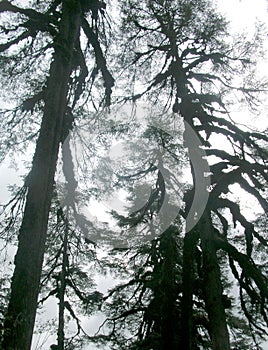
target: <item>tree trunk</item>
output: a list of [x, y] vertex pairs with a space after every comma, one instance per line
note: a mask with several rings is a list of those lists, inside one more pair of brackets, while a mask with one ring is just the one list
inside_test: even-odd
[[216, 252], [216, 248], [213, 239], [212, 225], [211, 224], [208, 215], [204, 215], [201, 226], [202, 231], [200, 232], [202, 245], [203, 263], [204, 286], [205, 302], [209, 320], [209, 330], [211, 338], [213, 350], [230, 350], [230, 344], [225, 312], [222, 295], [221, 273]]
[[[183, 257], [182, 286], [182, 298], [181, 321], [182, 325], [181, 334], [181, 348], [185, 350], [194, 350], [193, 318], [193, 303], [194, 281], [195, 277], [194, 273], [196, 245], [200, 234], [199, 219], [202, 214], [201, 210], [208, 198], [207, 191], [207, 186], [209, 183], [205, 175], [208, 169], [207, 160], [203, 158], [201, 147], [202, 142], [194, 128], [193, 123], [194, 113], [193, 115], [192, 103], [187, 97], [189, 93], [185, 82], [181, 87], [179, 75], [176, 78], [177, 86], [177, 90], [182, 92], [177, 96], [181, 98], [180, 111], [184, 121], [184, 132], [183, 136], [184, 146], [188, 149], [188, 153], [190, 164], [193, 183], [193, 187], [190, 191], [186, 192], [184, 198], [185, 204], [186, 234], [184, 238]], [[180, 62], [178, 62], [178, 67], [177, 71], [183, 76], [183, 81], [187, 80]], [[195, 207], [192, 206], [195, 201]]]
[[193, 229], [187, 233], [184, 239], [183, 254], [182, 282], [182, 293], [181, 316], [181, 344], [180, 349], [189, 350], [193, 350], [193, 299], [194, 277], [194, 269], [195, 253], [197, 238], [197, 232]]
[[176, 277], [175, 273], [176, 269], [177, 251], [176, 238], [176, 234], [173, 227], [170, 227], [161, 238], [161, 243], [164, 255], [164, 259], [162, 268], [161, 289], [160, 293], [162, 294], [160, 309], [160, 327], [161, 331], [160, 346], [160, 350], [167, 350], [165, 349], [173, 350], [177, 350], [177, 333], [178, 325], [180, 320], [177, 319], [176, 304], [177, 291], [176, 284]]
[[36, 313], [38, 294], [44, 253], [48, 218], [53, 190], [53, 184], [58, 154], [63, 118], [65, 112], [69, 78], [70, 76], [73, 50], [75, 41], [79, 33], [81, 10], [78, 0], [64, 0], [62, 7], [62, 16], [58, 34], [54, 41], [55, 51], [51, 65], [45, 99], [44, 114], [33, 160], [32, 168], [25, 209], [19, 236], [18, 248], [15, 260], [15, 270], [12, 278], [10, 299], [4, 325], [4, 335], [2, 348], [6, 350], [30, 350]]
[[64, 350], [64, 337], [65, 339], [64, 330], [64, 324], [65, 326], [64, 317], [65, 303], [64, 303], [66, 287], [66, 275], [67, 271], [66, 270], [68, 262], [67, 250], [68, 248], [68, 223], [66, 218], [65, 226], [62, 250], [63, 248], [62, 255], [62, 268], [60, 277], [59, 296], [59, 310], [58, 331], [57, 333], [58, 337], [58, 350]]

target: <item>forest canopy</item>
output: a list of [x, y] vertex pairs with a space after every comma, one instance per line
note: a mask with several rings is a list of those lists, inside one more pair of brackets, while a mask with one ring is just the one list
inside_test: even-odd
[[[28, 350], [32, 348], [57, 350], [88, 349], [94, 346], [104, 349], [197, 350], [263, 349], [268, 330], [267, 222], [268, 138], [266, 117], [268, 80], [257, 68], [266, 55], [267, 27], [258, 21], [253, 33], [233, 33], [227, 20], [212, 0], [135, 0], [111, 1], [87, 0], [13, 1], [1, 0], [0, 5], [0, 32], [1, 102], [0, 106], [1, 162], [10, 161], [25, 170], [21, 181], [9, 187], [9, 201], [1, 203], [0, 244], [2, 266], [0, 301], [0, 348], [7, 350]], [[57, 317], [44, 322], [42, 312], [57, 308]], [[100, 287], [99, 279], [108, 279], [108, 291]], [[98, 329], [87, 327], [96, 321], [103, 320]], [[33, 346], [33, 334], [41, 340], [39, 344]], [[16, 250], [14, 261], [9, 259]]]

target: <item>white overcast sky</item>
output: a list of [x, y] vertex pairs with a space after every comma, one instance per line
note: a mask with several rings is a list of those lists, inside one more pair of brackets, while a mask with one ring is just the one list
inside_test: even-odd
[[216, 0], [221, 11], [226, 14], [232, 23], [233, 29], [237, 30], [243, 28], [247, 28], [254, 23], [256, 18], [260, 19], [267, 22], [268, 14], [267, 16], [268, 0]]

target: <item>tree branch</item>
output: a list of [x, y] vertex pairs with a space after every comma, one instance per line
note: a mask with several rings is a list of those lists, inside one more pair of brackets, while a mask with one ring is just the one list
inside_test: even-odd
[[267, 279], [260, 271], [257, 267], [252, 259], [247, 256], [247, 255], [240, 252], [232, 245], [225, 240], [219, 238], [214, 240], [217, 247], [222, 249], [228, 253], [235, 261], [237, 261], [244, 273], [247, 277], [252, 278], [258, 287], [262, 296], [268, 299]]
[[0, 44], [0, 52], [2, 52], [10, 48], [12, 45], [17, 44], [21, 41], [31, 36], [31, 34], [29, 30], [27, 30], [20, 35], [14, 39], [3, 44]]

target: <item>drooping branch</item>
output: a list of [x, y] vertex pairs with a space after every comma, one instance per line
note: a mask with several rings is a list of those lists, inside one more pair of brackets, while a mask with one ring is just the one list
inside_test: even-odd
[[[253, 236], [255, 236], [259, 239], [260, 238], [255, 230], [254, 225], [245, 218], [242, 214], [240, 210], [239, 204], [236, 203], [226, 198], [218, 198], [213, 200], [213, 204], [211, 206], [212, 210], [216, 210], [220, 208], [228, 208], [230, 211], [232, 215], [234, 226], [236, 226], [236, 222], [238, 221], [244, 228], [244, 232], [246, 240], [247, 255], [250, 257], [252, 252], [253, 244]], [[261, 242], [266, 244], [267, 246], [267, 242], [264, 241], [266, 240], [261, 240]]]
[[263, 333], [265, 333], [265, 328], [261, 327], [259, 322], [255, 319], [252, 313], [248, 310], [245, 296], [243, 292], [245, 291], [247, 295], [248, 295], [250, 299], [252, 304], [259, 303], [263, 302], [260, 300], [262, 299], [252, 286], [251, 281], [250, 279], [245, 280], [245, 276], [243, 274], [239, 274], [233, 258], [229, 255], [229, 264], [232, 272], [236, 280], [238, 281], [239, 285], [240, 304], [243, 311], [250, 325], [253, 325], [255, 329], [259, 330]]
[[216, 244], [217, 248], [222, 249], [228, 253], [235, 261], [237, 261], [243, 272], [247, 277], [253, 279], [256, 284], [258, 287], [261, 295], [267, 299], [268, 299], [268, 295], [267, 278], [262, 274], [260, 270], [255, 264], [253, 260], [245, 254], [244, 254], [240, 252], [232, 245], [227, 241], [218, 237], [214, 239]]
[[4, 44], [0, 44], [0, 52], [3, 52], [10, 48], [12, 45], [17, 44], [21, 41], [31, 36], [31, 32], [28, 30], [26, 30], [20, 35], [14, 39], [9, 41], [8, 42]]
[[48, 16], [37, 11], [32, 9], [26, 9], [13, 5], [8, 1], [5, 0], [0, 2], [0, 13], [8, 11], [8, 12], [19, 13], [24, 15], [36, 21], [44, 21], [45, 17], [46, 19], [50, 18]]
[[75, 56], [74, 62], [75, 60], [78, 61], [73, 63], [77, 64], [80, 68], [80, 73], [77, 79], [77, 85], [75, 91], [74, 101], [73, 102], [72, 107], [73, 109], [75, 105], [79, 99], [83, 92], [83, 88], [85, 84], [86, 78], [87, 77], [89, 72], [87, 66], [87, 65], [84, 54], [82, 51], [80, 41], [78, 38], [76, 45], [75, 54], [76, 58]]
[[21, 22], [18, 26], [18, 28], [21, 27], [27, 28], [27, 31], [26, 31], [16, 38], [4, 44], [0, 45], [0, 52], [4, 51], [13, 45], [18, 43], [29, 36], [35, 37], [38, 32], [46, 32], [50, 33], [53, 38], [58, 33], [57, 28], [58, 23], [56, 19], [52, 16], [48, 14], [44, 14], [35, 10], [31, 9], [26, 9], [13, 5], [8, 1], [2, 1], [0, 4], [0, 13], [8, 11], [14, 13], [20, 13], [28, 18], [28, 20]]
[[88, 41], [93, 48], [95, 55], [97, 70], [101, 71], [104, 82], [106, 98], [106, 105], [109, 106], [111, 102], [111, 98], [112, 88], [114, 85], [114, 79], [109, 71], [107, 67], [107, 63], [100, 45], [99, 39], [97, 35], [91, 27], [88, 22], [85, 18], [83, 18], [82, 23], [82, 27], [84, 32], [88, 39]]

